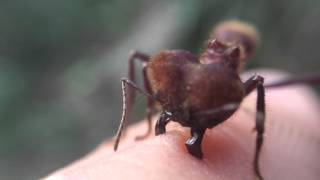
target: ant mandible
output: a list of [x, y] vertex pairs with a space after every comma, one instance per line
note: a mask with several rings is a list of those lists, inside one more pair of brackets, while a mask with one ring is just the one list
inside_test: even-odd
[[[155, 125], [155, 135], [159, 135], [166, 132], [166, 125], [171, 121], [179, 122], [182, 126], [191, 128], [191, 136], [185, 143], [187, 149], [190, 154], [198, 158], [202, 159], [203, 155], [201, 147], [201, 143], [206, 129], [212, 128], [228, 119], [238, 108], [243, 99], [254, 90], [257, 89], [256, 117], [255, 118], [255, 129], [257, 133], [255, 151], [253, 164], [255, 176], [259, 179], [263, 179], [259, 167], [259, 157], [263, 141], [265, 118], [265, 88], [276, 87], [297, 83], [309, 83], [314, 84], [320, 82], [320, 76], [311, 76], [286, 80], [267, 85], [264, 85], [264, 78], [258, 75], [254, 75], [246, 81], [242, 82], [239, 76], [240, 71], [247, 60], [253, 53], [257, 45], [258, 36], [255, 28], [251, 25], [243, 22], [235, 21], [227, 21], [219, 24], [214, 28], [203, 52], [198, 58], [189, 52], [184, 50], [170, 50], [162, 51], [152, 57], [140, 52], [136, 52], [132, 53], [129, 59], [129, 78], [122, 78], [123, 106], [123, 112], [114, 147], [115, 152], [119, 143], [120, 137], [130, 110], [131, 110], [136, 90], [147, 96], [147, 107], [146, 111], [148, 126], [148, 131], [144, 135], [135, 137], [141, 140], [150, 134], [152, 127], [151, 116], [156, 104], [159, 104], [161, 108], [161, 114]], [[142, 69], [144, 89], [136, 85], [134, 67], [134, 62], [136, 59], [142, 61]]]

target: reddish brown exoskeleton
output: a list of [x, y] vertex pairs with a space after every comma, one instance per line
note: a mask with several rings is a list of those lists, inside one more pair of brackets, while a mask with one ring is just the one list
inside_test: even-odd
[[[136, 138], [141, 139], [150, 134], [151, 130], [151, 114], [156, 104], [160, 104], [161, 110], [160, 116], [156, 123], [155, 130], [155, 134], [159, 135], [166, 132], [166, 124], [171, 121], [179, 122], [182, 126], [191, 127], [191, 136], [186, 143], [186, 147], [189, 153], [198, 158], [203, 158], [201, 146], [203, 136], [207, 128], [212, 128], [228, 119], [238, 108], [244, 97], [257, 88], [256, 123], [255, 129], [257, 133], [256, 146], [253, 165], [255, 174], [257, 178], [262, 179], [259, 167], [259, 156], [263, 141], [265, 114], [265, 87], [275, 87], [302, 82], [313, 83], [320, 83], [320, 76], [313, 76], [286, 80], [264, 86], [264, 78], [258, 75], [253, 76], [243, 83], [238, 75], [244, 64], [254, 51], [256, 47], [258, 37], [255, 28], [248, 24], [236, 21], [228, 21], [220, 24], [215, 28], [202, 54], [198, 58], [186, 50], [172, 50], [162, 51], [151, 57], [145, 54], [138, 52], [133, 52], [129, 60], [129, 78], [122, 78], [123, 100], [123, 111], [121, 123], [117, 134], [117, 138], [113, 150], [117, 150], [118, 145], [122, 131], [132, 105], [135, 94], [135, 90], [139, 91], [148, 97], [147, 116], [149, 128], [146, 134]], [[138, 87], [135, 82], [134, 69], [134, 61], [137, 59], [142, 61], [142, 69], [144, 84], [144, 88]]]

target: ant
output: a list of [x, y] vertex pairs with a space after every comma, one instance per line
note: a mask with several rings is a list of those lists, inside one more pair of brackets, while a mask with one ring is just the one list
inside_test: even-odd
[[[313, 84], [320, 83], [320, 76], [309, 76], [284, 80], [272, 84], [264, 85], [264, 78], [256, 74], [244, 82], [241, 81], [239, 74], [246, 61], [253, 53], [257, 45], [258, 37], [258, 33], [252, 25], [243, 22], [235, 21], [227, 21], [219, 24], [214, 28], [210, 37], [202, 53], [198, 58], [189, 52], [184, 50], [168, 50], [162, 51], [152, 57], [140, 52], [133, 52], [129, 59], [129, 78], [122, 78], [123, 106], [123, 111], [121, 120], [113, 150], [117, 150], [120, 139], [129, 111], [131, 110], [136, 90], [147, 96], [147, 106], [146, 111], [148, 126], [148, 131], [143, 135], [135, 137], [140, 140], [151, 134], [152, 124], [151, 120], [152, 112], [156, 105], [160, 105], [161, 109], [160, 116], [155, 125], [155, 135], [159, 135], [166, 132], [166, 125], [171, 121], [179, 122], [182, 126], [191, 128], [191, 136], [185, 143], [187, 149], [190, 154], [200, 159], [203, 158], [201, 143], [206, 129], [210, 129], [225, 121], [236, 112], [244, 98], [254, 90], [257, 89], [256, 117], [255, 116], [256, 144], [253, 165], [255, 175], [258, 179], [262, 180], [263, 178], [260, 172], [259, 163], [259, 157], [263, 141], [265, 117], [265, 88], [279, 87], [297, 83], [308, 83]], [[134, 66], [135, 59], [142, 61], [142, 72], [144, 85], [144, 89], [136, 85]]]

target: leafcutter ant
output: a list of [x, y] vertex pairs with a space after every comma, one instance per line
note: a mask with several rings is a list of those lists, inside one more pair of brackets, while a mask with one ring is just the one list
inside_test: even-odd
[[[244, 82], [240, 80], [239, 73], [247, 60], [253, 53], [256, 47], [258, 36], [254, 27], [249, 24], [237, 21], [227, 21], [219, 24], [215, 27], [201, 55], [197, 57], [185, 50], [168, 50], [162, 51], [152, 57], [140, 52], [133, 52], [129, 59], [129, 78], [122, 78], [123, 104], [123, 112], [114, 147], [115, 152], [119, 143], [120, 137], [132, 106], [136, 90], [147, 96], [147, 107], [146, 112], [148, 123], [148, 131], [143, 135], [136, 138], [142, 139], [150, 134], [151, 130], [151, 114], [156, 104], [161, 105], [160, 116], [156, 123], [155, 130], [155, 135], [159, 135], [166, 132], [166, 126], [171, 120], [179, 123], [183, 126], [191, 128], [191, 136], [185, 143], [187, 149], [190, 154], [201, 159], [203, 155], [201, 147], [201, 143], [206, 129], [212, 128], [228, 119], [238, 108], [243, 99], [254, 90], [257, 89], [257, 101], [256, 106], [255, 129], [257, 133], [253, 166], [255, 175], [259, 179], [263, 179], [259, 167], [259, 157], [263, 141], [265, 117], [265, 88], [279, 87], [297, 83], [306, 83], [315, 84], [320, 82], [320, 76], [308, 76], [300, 78], [294, 78], [271, 84], [264, 85], [264, 78], [256, 74]], [[136, 59], [142, 62], [142, 69], [144, 88], [140, 88], [136, 83], [134, 68], [134, 63]]]

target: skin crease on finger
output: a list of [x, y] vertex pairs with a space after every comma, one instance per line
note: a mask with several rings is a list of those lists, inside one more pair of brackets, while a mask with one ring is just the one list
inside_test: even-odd
[[[204, 159], [200, 160], [188, 154], [184, 144], [190, 135], [188, 128], [184, 128], [175, 123], [169, 123], [166, 134], [158, 136], [151, 135], [148, 139], [138, 142], [134, 141], [135, 136], [143, 133], [146, 129], [146, 122], [142, 122], [129, 128], [126, 134], [122, 139], [118, 151], [113, 153], [112, 141], [108, 140], [87, 156], [52, 174], [48, 179], [146, 179], [151, 180], [176, 179], [204, 179], [229, 180], [242, 179], [247, 180], [254, 179], [252, 165], [255, 142], [254, 121], [256, 92], [246, 97], [240, 108], [229, 120], [214, 128], [207, 130], [203, 142]], [[320, 148], [320, 104], [319, 100], [310, 89], [300, 85], [284, 87], [266, 90], [266, 132], [260, 160], [260, 165], [262, 174], [266, 180], [300, 179], [309, 180], [317, 180], [320, 176], [320, 162], [318, 156]], [[265, 77], [266, 81], [283, 77], [283, 73], [260, 71], [254, 72]]]

